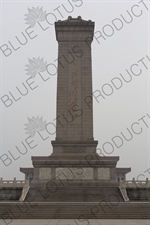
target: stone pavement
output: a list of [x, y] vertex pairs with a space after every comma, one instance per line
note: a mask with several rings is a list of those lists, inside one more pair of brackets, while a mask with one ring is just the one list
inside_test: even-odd
[[6, 220], [5, 222], [1, 220], [0, 221], [0, 225], [37, 225], [150, 225], [150, 220], [144, 220], [137, 219], [139, 220], [129, 219], [95, 219], [83, 220], [83, 219], [79, 221], [78, 219], [37, 219], [39, 220], [33, 219], [25, 219], [19, 220], [19, 219], [17, 220], [12, 220], [14, 221]]

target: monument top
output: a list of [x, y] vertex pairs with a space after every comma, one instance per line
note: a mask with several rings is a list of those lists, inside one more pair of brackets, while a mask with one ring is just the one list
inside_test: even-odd
[[81, 16], [76, 17], [78, 18], [73, 18], [70, 16], [69, 15], [68, 19], [61, 21], [62, 20], [58, 20], [58, 22], [55, 22], [55, 26], [56, 36], [57, 41], [61, 42], [72, 41], [84, 42], [88, 41], [88, 43], [91, 43], [93, 39], [94, 31], [94, 25], [95, 23], [90, 20], [83, 20]]
[[78, 18], [72, 18], [70, 15], [67, 20], [62, 20], [64, 21], [61, 20], [57, 20], [59, 21], [54, 23], [57, 25], [72, 25], [70, 26], [75, 25], [92, 25], [95, 23], [90, 20], [83, 20], [81, 16], [76, 17]]

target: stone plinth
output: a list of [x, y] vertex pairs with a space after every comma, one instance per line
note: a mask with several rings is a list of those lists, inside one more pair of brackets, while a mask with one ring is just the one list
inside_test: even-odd
[[47, 179], [55, 179], [59, 177], [61, 177], [61, 179], [70, 179], [71, 176], [73, 180], [76, 179], [81, 179], [86, 180], [84, 179], [99, 180], [116, 180], [116, 175], [115, 170], [117, 162], [119, 159], [119, 157], [101, 157], [96, 154], [83, 154], [81, 158], [80, 159], [71, 154], [70, 155], [66, 153], [67, 154], [65, 159], [59, 160], [59, 157], [55, 158], [56, 156], [42, 157], [32, 157], [32, 160], [34, 168], [34, 179], [38, 179], [42, 180]]

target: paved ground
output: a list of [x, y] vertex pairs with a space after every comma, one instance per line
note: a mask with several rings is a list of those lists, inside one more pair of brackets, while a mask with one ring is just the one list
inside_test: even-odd
[[92, 219], [81, 221], [77, 220], [79, 219], [72, 220], [74, 219], [58, 219], [60, 220], [54, 219], [49, 219], [51, 220], [45, 219], [31, 219], [21, 220], [17, 219], [19, 220], [12, 220], [14, 221], [8, 220], [4, 221], [0, 220], [0, 225], [37, 225], [150, 225], [150, 220], [138, 220], [120, 219], [108, 219], [110, 220], [104, 219], [98, 219], [96, 220]]

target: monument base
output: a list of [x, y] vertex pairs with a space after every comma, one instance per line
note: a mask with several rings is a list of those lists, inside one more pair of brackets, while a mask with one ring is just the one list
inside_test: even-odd
[[84, 180], [62, 180], [58, 179], [60, 180], [34, 180], [31, 184], [30, 189], [26, 197], [25, 201], [40, 202], [109, 202], [124, 202], [123, 197], [120, 191], [118, 183], [115, 181], [106, 181]]
[[[65, 152], [60, 153], [55, 151], [48, 157], [32, 157], [32, 160], [34, 168], [34, 174], [29, 191], [25, 200], [29, 199], [30, 194], [35, 201], [42, 202], [46, 201], [51, 202], [92, 202], [107, 201], [110, 197], [112, 201], [123, 201], [123, 198], [119, 188], [119, 184], [116, 180], [116, 173], [115, 171], [117, 162], [119, 159], [119, 157], [100, 157], [95, 151], [91, 153], [91, 148], [88, 149], [89, 151], [84, 150], [77, 153], [73, 151], [78, 151], [79, 146], [74, 147], [71, 152]], [[59, 147], [63, 150], [65, 146], [56, 146]]]

